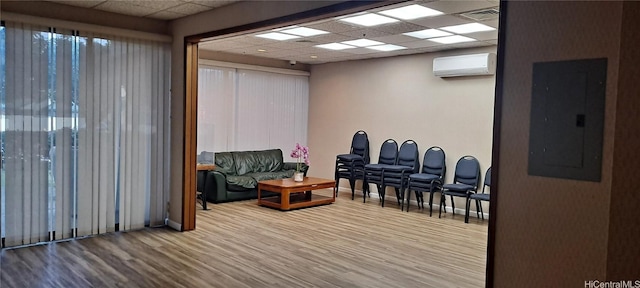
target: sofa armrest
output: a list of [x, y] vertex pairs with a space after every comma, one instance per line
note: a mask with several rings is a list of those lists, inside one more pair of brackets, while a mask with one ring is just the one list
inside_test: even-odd
[[205, 187], [204, 187], [208, 201], [215, 203], [223, 202], [227, 200], [226, 177], [224, 173], [217, 171], [212, 170], [207, 172], [206, 176]]
[[[297, 166], [298, 163], [294, 162], [285, 162], [284, 161], [282, 170], [296, 170]], [[301, 172], [303, 172], [305, 177], [307, 174], [307, 172], [310, 167], [304, 163], [301, 163]]]

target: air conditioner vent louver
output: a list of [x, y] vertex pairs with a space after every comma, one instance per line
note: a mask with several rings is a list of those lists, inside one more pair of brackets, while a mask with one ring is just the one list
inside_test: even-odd
[[477, 21], [482, 21], [491, 20], [495, 19], [499, 17], [499, 10], [498, 6], [493, 8], [483, 9], [479, 10], [471, 11], [460, 14], [460, 16]]

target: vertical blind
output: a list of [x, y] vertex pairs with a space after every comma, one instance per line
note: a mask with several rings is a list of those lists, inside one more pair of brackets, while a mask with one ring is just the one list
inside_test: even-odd
[[294, 148], [296, 142], [306, 145], [307, 138], [308, 105], [309, 91], [308, 76], [294, 75], [244, 69], [238, 69], [200, 65], [199, 71], [198, 110], [198, 151], [214, 151], [257, 150], [264, 149], [279, 148], [283, 150], [285, 159], [289, 157], [288, 151]]
[[165, 205], [168, 195], [168, 163], [169, 115], [168, 108], [169, 98], [170, 50], [166, 43], [139, 40], [61, 30], [18, 23], [7, 23], [0, 31], [0, 77], [3, 85], [0, 90], [2, 147], [1, 204], [2, 219], [0, 226], [4, 247], [28, 244], [162, 224], [166, 215]]

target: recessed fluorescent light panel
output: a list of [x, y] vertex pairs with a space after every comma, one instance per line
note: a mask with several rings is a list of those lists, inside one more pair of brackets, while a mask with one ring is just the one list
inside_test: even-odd
[[465, 24], [450, 26], [443, 27], [439, 28], [439, 29], [459, 34], [464, 34], [478, 32], [495, 30], [495, 28], [483, 24], [477, 23], [468, 23], [470, 24]]
[[443, 12], [425, 7], [417, 4], [406, 6], [398, 8], [387, 10], [378, 13], [388, 16], [405, 20], [409, 20], [421, 18], [426, 17], [439, 15], [443, 14]]
[[378, 45], [382, 45], [386, 43], [367, 39], [357, 39], [359, 40], [355, 40], [340, 42], [343, 44], [345, 44], [360, 47], [364, 47]]
[[345, 45], [347, 44], [335, 43], [331, 43], [327, 44], [315, 45], [315, 47], [332, 50], [342, 50], [346, 49], [355, 48], [355, 46]]
[[328, 34], [329, 32], [322, 30], [304, 27], [298, 27], [293, 29], [283, 30], [279, 32], [301, 36], [306, 37], [324, 34]]
[[348, 22], [350, 23], [368, 27], [373, 26], [390, 23], [396, 22], [400, 21], [399, 20], [375, 14], [365, 14], [357, 16], [349, 17], [340, 19], [340, 21]]
[[260, 34], [255, 36], [258, 37], [265, 38], [275, 40], [280, 40], [280, 41], [298, 38], [300, 38], [300, 36], [298, 36], [287, 34], [275, 32], [269, 32], [271, 33]]
[[390, 44], [384, 44], [386, 45], [373, 46], [367, 47], [365, 48], [381, 51], [393, 51], [397, 50], [406, 49], [406, 47]]
[[477, 40], [466, 36], [454, 35], [455, 36], [451, 36], [435, 38], [428, 39], [426, 40], [431, 41], [443, 44], [452, 44], [456, 43], [469, 42], [475, 41]]
[[421, 39], [425, 39], [430, 38], [448, 36], [453, 35], [451, 33], [435, 29], [424, 29], [426, 30], [415, 31], [413, 32], [403, 33], [403, 35], [409, 36]]

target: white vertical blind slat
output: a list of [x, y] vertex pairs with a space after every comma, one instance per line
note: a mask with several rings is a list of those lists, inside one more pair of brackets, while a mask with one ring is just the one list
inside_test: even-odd
[[6, 141], [5, 162], [6, 182], [2, 197], [5, 245], [12, 246], [115, 231], [119, 224], [119, 230], [137, 229], [149, 224], [160, 225], [166, 216], [169, 164], [165, 163], [168, 155], [169, 101], [170, 48], [168, 44], [87, 34], [75, 35], [70, 31], [56, 31], [22, 24], [8, 24], [0, 40], [6, 47], [6, 67], [11, 73], [2, 72], [6, 79], [5, 91], [7, 95], [4, 112]]
[[296, 142], [306, 145], [307, 139], [308, 101], [308, 76], [288, 75], [271, 72], [217, 67], [208, 65], [201, 65], [199, 69], [198, 130], [198, 152], [207, 151], [215, 151], [254, 150], [276, 148], [283, 149], [285, 160], [290, 161], [289, 152], [294, 146]]

